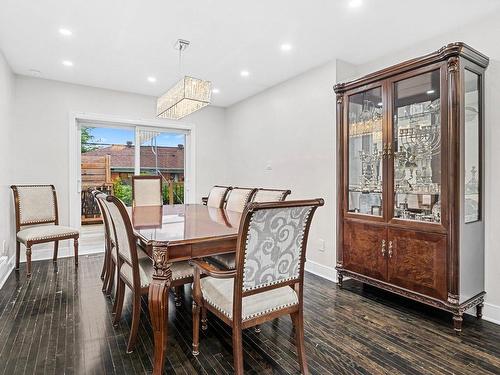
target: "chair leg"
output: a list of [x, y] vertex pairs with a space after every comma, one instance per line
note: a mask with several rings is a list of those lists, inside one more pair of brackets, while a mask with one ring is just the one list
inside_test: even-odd
[[243, 355], [242, 332], [242, 328], [238, 325], [233, 325], [232, 330], [233, 355], [234, 359], [234, 369], [236, 375], [243, 375], [244, 371], [243, 360]]
[[201, 309], [201, 328], [204, 332], [205, 331], [208, 329], [207, 310], [206, 307], [202, 306]]
[[19, 241], [16, 241], [16, 259], [15, 270], [17, 271], [19, 270], [20, 258], [20, 245], [21, 245]]
[[59, 241], [57, 240], [55, 241], [54, 242], [54, 247], [53, 258], [53, 262], [57, 262], [58, 253]]
[[105, 251], [105, 255], [102, 269], [100, 277], [103, 282], [105, 282], [104, 279], [105, 281], [108, 272], [109, 266], [109, 253], [106, 248]]
[[124, 300], [125, 287], [125, 283], [120, 279], [122, 278], [118, 277], [118, 283], [116, 295], [115, 300], [115, 304], [113, 308], [113, 310], [115, 313], [113, 324], [115, 326], [117, 326], [121, 318], [121, 316]]
[[139, 293], [134, 293], [132, 310], [132, 318], [131, 329], [129, 337], [127, 349], [127, 353], [131, 353], [134, 350], [136, 342], [140, 316], [141, 297]]
[[114, 261], [110, 258], [110, 267], [108, 271], [108, 282], [106, 286], [106, 295], [110, 297], [112, 289], [115, 279], [116, 265]]
[[77, 236], [74, 240], [74, 245], [75, 267], [79, 266], [78, 265], [78, 245], [79, 245], [78, 241], [79, 241]]
[[29, 244], [28, 246], [27, 244], [26, 253], [27, 273], [27, 277], [30, 278], [31, 278], [31, 255], [32, 253], [31, 248], [31, 244]]
[[302, 311], [299, 311], [290, 315], [294, 324], [296, 343], [299, 363], [302, 374], [308, 374], [308, 369], [306, 356], [305, 351], [304, 329], [303, 322], [303, 316]]
[[174, 301], [175, 299], [175, 305], [176, 307], [180, 307], [182, 304], [182, 300], [181, 293], [182, 295], [183, 286], [176, 286], [174, 289], [175, 296]]
[[192, 354], [196, 357], [199, 353], [199, 334], [200, 312], [200, 307], [194, 300], [193, 303], [192, 307], [193, 329], [193, 333]]

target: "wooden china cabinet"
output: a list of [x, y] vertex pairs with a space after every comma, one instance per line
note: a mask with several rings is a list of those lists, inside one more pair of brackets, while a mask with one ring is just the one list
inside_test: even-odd
[[453, 313], [454, 329], [460, 332], [463, 312], [475, 306], [477, 317], [481, 317], [484, 297], [484, 86], [484, 72], [490, 61], [487, 57], [463, 43], [452, 43], [431, 54], [395, 65], [350, 82], [335, 85], [337, 100], [338, 177], [337, 266], [339, 285], [346, 276]]

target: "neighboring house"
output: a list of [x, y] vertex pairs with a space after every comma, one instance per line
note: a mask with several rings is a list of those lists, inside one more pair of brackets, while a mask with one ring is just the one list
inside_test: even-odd
[[[140, 155], [141, 173], [150, 174], [156, 174], [157, 169], [167, 180], [184, 181], [184, 145], [179, 145], [176, 147], [166, 147], [158, 146], [154, 148], [150, 146], [141, 146]], [[110, 155], [111, 178], [114, 180], [119, 177], [124, 181], [130, 181], [131, 176], [134, 174], [135, 156], [134, 146], [130, 145], [112, 145], [94, 150], [81, 155], [90, 156], [101, 156]]]

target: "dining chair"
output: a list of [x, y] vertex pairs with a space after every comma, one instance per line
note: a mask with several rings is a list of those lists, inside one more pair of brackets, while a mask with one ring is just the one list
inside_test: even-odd
[[[206, 326], [206, 310], [210, 311], [224, 322], [232, 327], [232, 337], [235, 374], [243, 374], [242, 330], [257, 325], [284, 315], [290, 315], [294, 326], [297, 350], [301, 373], [308, 374], [304, 342], [303, 313], [303, 299], [304, 265], [306, 258], [306, 248], [309, 230], [315, 210], [324, 204], [323, 199], [277, 202], [251, 203], [245, 208], [239, 229], [236, 253], [236, 270], [218, 270], [209, 264], [200, 260], [193, 261], [195, 272], [193, 286], [193, 355], [199, 355], [200, 309], [203, 314], [202, 325]], [[208, 276], [201, 279], [201, 272]]]
[[202, 202], [209, 207], [219, 208], [223, 208], [225, 203], [228, 192], [232, 189], [232, 187], [226, 186], [214, 185], [210, 191], [208, 196], [202, 198]]
[[[258, 188], [251, 196], [251, 202], [275, 202], [284, 201], [291, 192], [290, 190], [284, 190], [270, 189]], [[212, 255], [211, 260], [215, 261], [217, 265], [221, 265], [223, 267], [227, 269], [235, 269], [235, 257], [232, 253], [230, 254], [224, 254]], [[232, 211], [228, 211], [229, 214]], [[256, 332], [259, 332], [257, 328]]]
[[244, 188], [234, 187], [228, 194], [224, 208], [230, 211], [243, 212], [246, 206], [251, 200], [253, 196], [257, 189], [253, 188]]
[[73, 238], [74, 246], [75, 267], [78, 266], [78, 247], [79, 231], [70, 227], [59, 225], [59, 221], [56, 190], [53, 185], [11, 185], [13, 191], [15, 211], [16, 233], [16, 261], [15, 270], [19, 271], [20, 255], [20, 249], [21, 243], [25, 245], [26, 249], [27, 277], [31, 278], [31, 266], [32, 246], [36, 244], [54, 242], [53, 262], [57, 261], [59, 241]]
[[287, 196], [291, 194], [291, 190], [268, 189], [264, 188], [259, 188], [255, 193], [252, 198], [252, 202], [275, 202], [282, 201], [286, 200]]
[[[106, 201], [113, 225], [115, 236], [115, 242], [117, 250], [117, 259], [118, 283], [114, 309], [115, 314], [113, 323], [116, 327], [120, 321], [124, 300], [124, 294], [126, 286], [130, 288], [132, 292], [132, 323], [127, 348], [127, 352], [131, 352], [134, 348], [136, 343], [140, 314], [141, 296], [149, 294], [148, 293], [153, 274], [153, 261], [147, 256], [141, 256], [142, 251], [138, 251], [137, 239], [134, 233], [130, 217], [125, 206], [121, 200], [113, 196], [107, 196]], [[171, 265], [172, 277], [171, 287], [174, 287], [191, 283], [193, 279], [194, 269], [187, 261], [182, 262], [176, 262]]]
[[108, 296], [110, 296], [115, 274], [117, 258], [116, 254], [115, 237], [113, 227], [108, 209], [106, 203], [107, 194], [97, 190], [93, 190], [92, 193], [97, 203], [100, 210], [104, 226], [105, 242], [105, 252], [103, 268], [101, 274], [101, 279], [103, 279], [103, 286], [102, 290]]
[[132, 206], [163, 206], [162, 189], [162, 183], [161, 176], [139, 175], [133, 175], [132, 178]]

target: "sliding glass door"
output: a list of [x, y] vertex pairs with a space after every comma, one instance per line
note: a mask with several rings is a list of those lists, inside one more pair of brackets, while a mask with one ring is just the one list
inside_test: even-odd
[[164, 204], [184, 204], [184, 196], [185, 166], [186, 133], [180, 131], [174, 132], [148, 128], [142, 128], [136, 127], [136, 144], [141, 146], [136, 148], [135, 173], [145, 175], [156, 175], [161, 176], [163, 189], [163, 200]]

